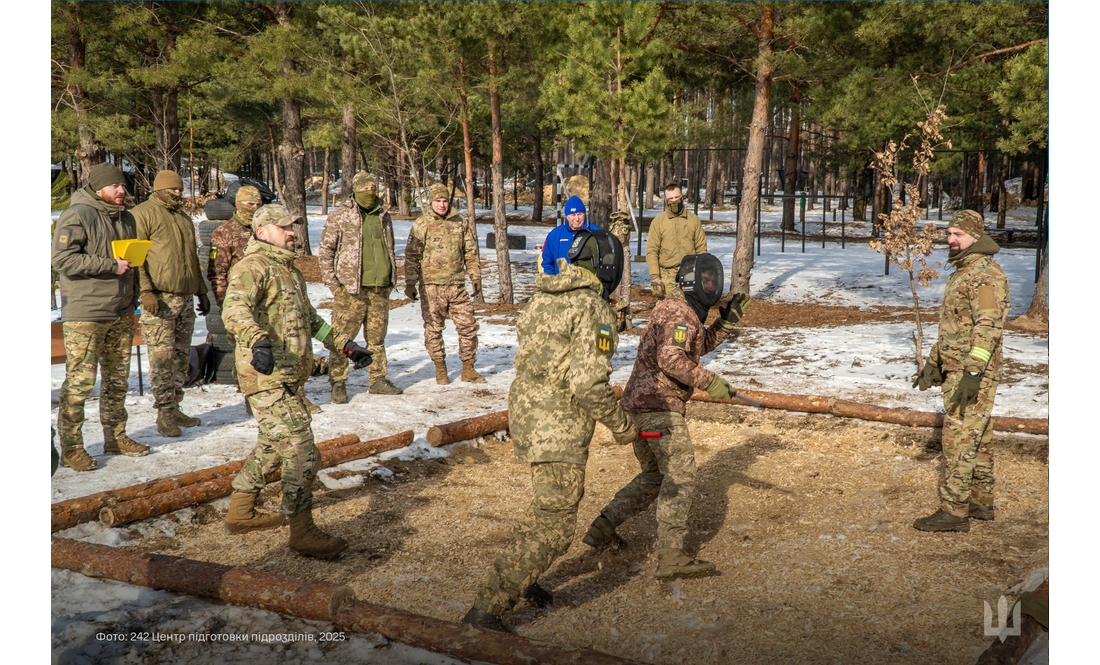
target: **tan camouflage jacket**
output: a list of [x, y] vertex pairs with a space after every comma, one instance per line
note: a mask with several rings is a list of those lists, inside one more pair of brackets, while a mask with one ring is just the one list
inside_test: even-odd
[[538, 290], [525, 307], [516, 324], [518, 344], [514, 362], [516, 376], [509, 391], [509, 426], [517, 459], [523, 463], [557, 462], [585, 464], [596, 420], [615, 432], [625, 431], [630, 424], [609, 384], [612, 357], [617, 347], [616, 316], [600, 295], [603, 286], [592, 274], [568, 263], [563, 258], [558, 260], [559, 274], [539, 274], [535, 280]]
[[245, 248], [252, 237], [252, 231], [249, 225], [244, 224], [237, 213], [212, 232], [207, 271], [207, 278], [214, 292], [216, 302], [220, 307], [224, 301], [230, 269], [244, 257]]
[[646, 260], [651, 277], [659, 274], [658, 268], [669, 269], [678, 267], [683, 257], [687, 255], [703, 253], [707, 252], [707, 242], [700, 220], [696, 215], [687, 210], [686, 207], [679, 216], [673, 216], [668, 212], [663, 212], [654, 219], [649, 228], [646, 249]]
[[[351, 294], [359, 294], [362, 271], [363, 219], [359, 206], [353, 198], [349, 198], [330, 214], [321, 236], [318, 255], [323, 282], [335, 293], [339, 286]], [[390, 285], [395, 286], [397, 277], [394, 250], [394, 235], [392, 223], [388, 210], [382, 210], [379, 216], [381, 221], [383, 238], [390, 259]]]
[[634, 366], [621, 400], [623, 408], [634, 413], [666, 411], [684, 415], [686, 403], [695, 388], [707, 390], [716, 374], [702, 367], [700, 358], [714, 349], [726, 339], [730, 332], [717, 321], [709, 327], [704, 327], [678, 287], [672, 287], [667, 298], [659, 302], [652, 312], [648, 325], [641, 338]]
[[477, 240], [471, 225], [453, 210], [447, 218], [443, 219], [430, 210], [414, 221], [407, 240], [404, 267], [406, 284], [414, 284], [422, 279], [425, 284], [444, 285], [465, 284], [466, 274], [475, 282], [480, 281], [481, 273], [477, 253]]
[[971, 371], [982, 372], [993, 380], [1000, 380], [1003, 362], [1002, 335], [1010, 304], [1008, 283], [1005, 273], [992, 256], [1001, 249], [989, 236], [983, 236], [962, 255], [950, 261], [957, 267], [947, 281], [940, 315], [938, 339], [930, 354], [930, 361], [939, 362], [943, 372]]
[[[316, 312], [309, 299], [304, 278], [293, 265], [296, 253], [252, 238], [246, 249], [245, 257], [231, 269], [222, 314], [226, 329], [236, 337], [235, 361], [241, 390], [247, 395], [280, 387], [285, 383], [293, 387], [308, 378], [313, 368], [312, 337], [323, 340], [331, 333], [333, 347], [342, 349], [349, 339], [331, 327]], [[269, 340], [275, 360], [275, 368], [271, 375], [260, 375], [252, 366], [252, 345], [263, 337]]]

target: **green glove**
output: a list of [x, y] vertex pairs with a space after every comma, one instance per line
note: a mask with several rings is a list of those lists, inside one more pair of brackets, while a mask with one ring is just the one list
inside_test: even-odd
[[950, 405], [956, 405], [961, 409], [963, 409], [974, 401], [978, 395], [982, 374], [978, 373], [963, 372], [962, 378], [959, 383], [957, 388], [951, 397], [948, 403]]
[[140, 301], [143, 312], [147, 312], [152, 316], [157, 316], [159, 309], [159, 303], [154, 293], [150, 291], [140, 293]]
[[931, 387], [936, 386], [940, 386], [944, 383], [944, 378], [941, 370], [938, 364], [928, 360], [924, 364], [919, 374], [912, 384], [913, 387], [919, 387], [920, 391], [925, 391]]
[[651, 284], [651, 292], [655, 299], [662, 299], [666, 296], [664, 283], [659, 281], [652, 281]]
[[413, 301], [417, 300], [418, 295], [417, 290], [416, 284], [407, 282], [404, 290], [406, 297]]
[[728, 329], [732, 329], [741, 318], [750, 305], [752, 301], [750, 297], [747, 293], [736, 293], [725, 306], [719, 308], [720, 317], [720, 321], [723, 326]]
[[620, 445], [626, 445], [634, 443], [638, 439], [640, 434], [640, 429], [628, 412], [627, 415], [628, 428], [623, 431], [618, 433], [613, 432], [612, 434], [615, 442]]
[[737, 393], [735, 389], [722, 377], [716, 375], [714, 379], [706, 391], [714, 399], [727, 401], [732, 399]]

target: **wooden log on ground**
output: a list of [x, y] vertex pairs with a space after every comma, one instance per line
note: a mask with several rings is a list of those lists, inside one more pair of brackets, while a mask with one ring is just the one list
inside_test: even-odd
[[[1044, 630], [1043, 626], [1031, 616], [1021, 613], [1020, 634], [1006, 637], [1003, 642], [998, 638], [975, 660], [975, 665], [1016, 665], [1026, 652], [1033, 642]], [[1034, 593], [1045, 598], [1049, 597], [1048, 579]], [[1008, 621], [1007, 617], [1000, 620]]]
[[[174, 490], [102, 508], [99, 513], [100, 522], [109, 528], [167, 513], [229, 495], [232, 491], [233, 475], [190, 485]], [[399, 434], [322, 451], [322, 467], [328, 467], [387, 451], [406, 447], [414, 440], [413, 432], [409, 430]], [[277, 468], [269, 482], [276, 482], [282, 475]]]
[[[51, 515], [52, 533], [81, 523], [97, 519], [101, 509], [121, 502], [144, 498], [190, 485], [227, 476], [232, 478], [243, 465], [243, 459], [214, 467], [185, 473], [131, 486], [105, 491], [90, 495], [59, 502], [51, 506]], [[349, 434], [319, 442], [317, 446], [321, 451], [357, 443], [361, 440], [357, 435]]]
[[528, 639], [518, 635], [488, 631], [468, 625], [428, 617], [356, 600], [350, 588], [320, 581], [306, 580], [244, 567], [235, 567], [156, 554], [145, 554], [55, 537], [52, 541], [51, 566], [91, 576], [213, 599], [240, 606], [255, 607], [303, 618], [333, 622], [337, 627], [352, 631], [376, 633], [397, 642], [460, 658], [504, 665], [527, 665], [534, 663], [552, 665], [628, 665], [630, 661], [582, 647], [560, 646]]

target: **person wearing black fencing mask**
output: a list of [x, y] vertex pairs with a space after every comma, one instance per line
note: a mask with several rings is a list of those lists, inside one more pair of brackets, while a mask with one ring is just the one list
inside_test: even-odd
[[566, 255], [567, 262], [586, 269], [595, 274], [604, 286], [602, 297], [609, 302], [611, 293], [615, 291], [621, 280], [624, 267], [624, 253], [621, 244], [617, 238], [603, 230], [596, 228], [577, 232]]
[[713, 398], [729, 400], [737, 393], [726, 380], [700, 365], [700, 357], [714, 349], [729, 336], [749, 301], [747, 294], [735, 294], [720, 311], [720, 318], [709, 327], [702, 326], [711, 307], [718, 303], [722, 293], [724, 276], [721, 263], [711, 254], [695, 254], [682, 258], [676, 284], [671, 286], [666, 298], [657, 303], [640, 341], [635, 363], [621, 399], [622, 407], [633, 415], [641, 432], [656, 432], [660, 437], [639, 439], [632, 444], [641, 472], [610, 501], [591, 525], [582, 541], [593, 548], [617, 550], [627, 546], [615, 528], [656, 501], [658, 561], [655, 576], [664, 580], [712, 575], [715, 571], [714, 564], [691, 556], [683, 550], [696, 471], [693, 447], [684, 417], [686, 404], [695, 387], [708, 392]]

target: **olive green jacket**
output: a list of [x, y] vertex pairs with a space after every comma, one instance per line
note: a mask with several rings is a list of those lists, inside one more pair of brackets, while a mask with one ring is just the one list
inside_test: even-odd
[[172, 211], [154, 192], [146, 201], [136, 206], [133, 211], [137, 227], [137, 238], [153, 241], [143, 265], [138, 270], [141, 292], [149, 291], [186, 295], [205, 293], [206, 289], [198, 257], [198, 245], [194, 224], [189, 216], [177, 210]]

